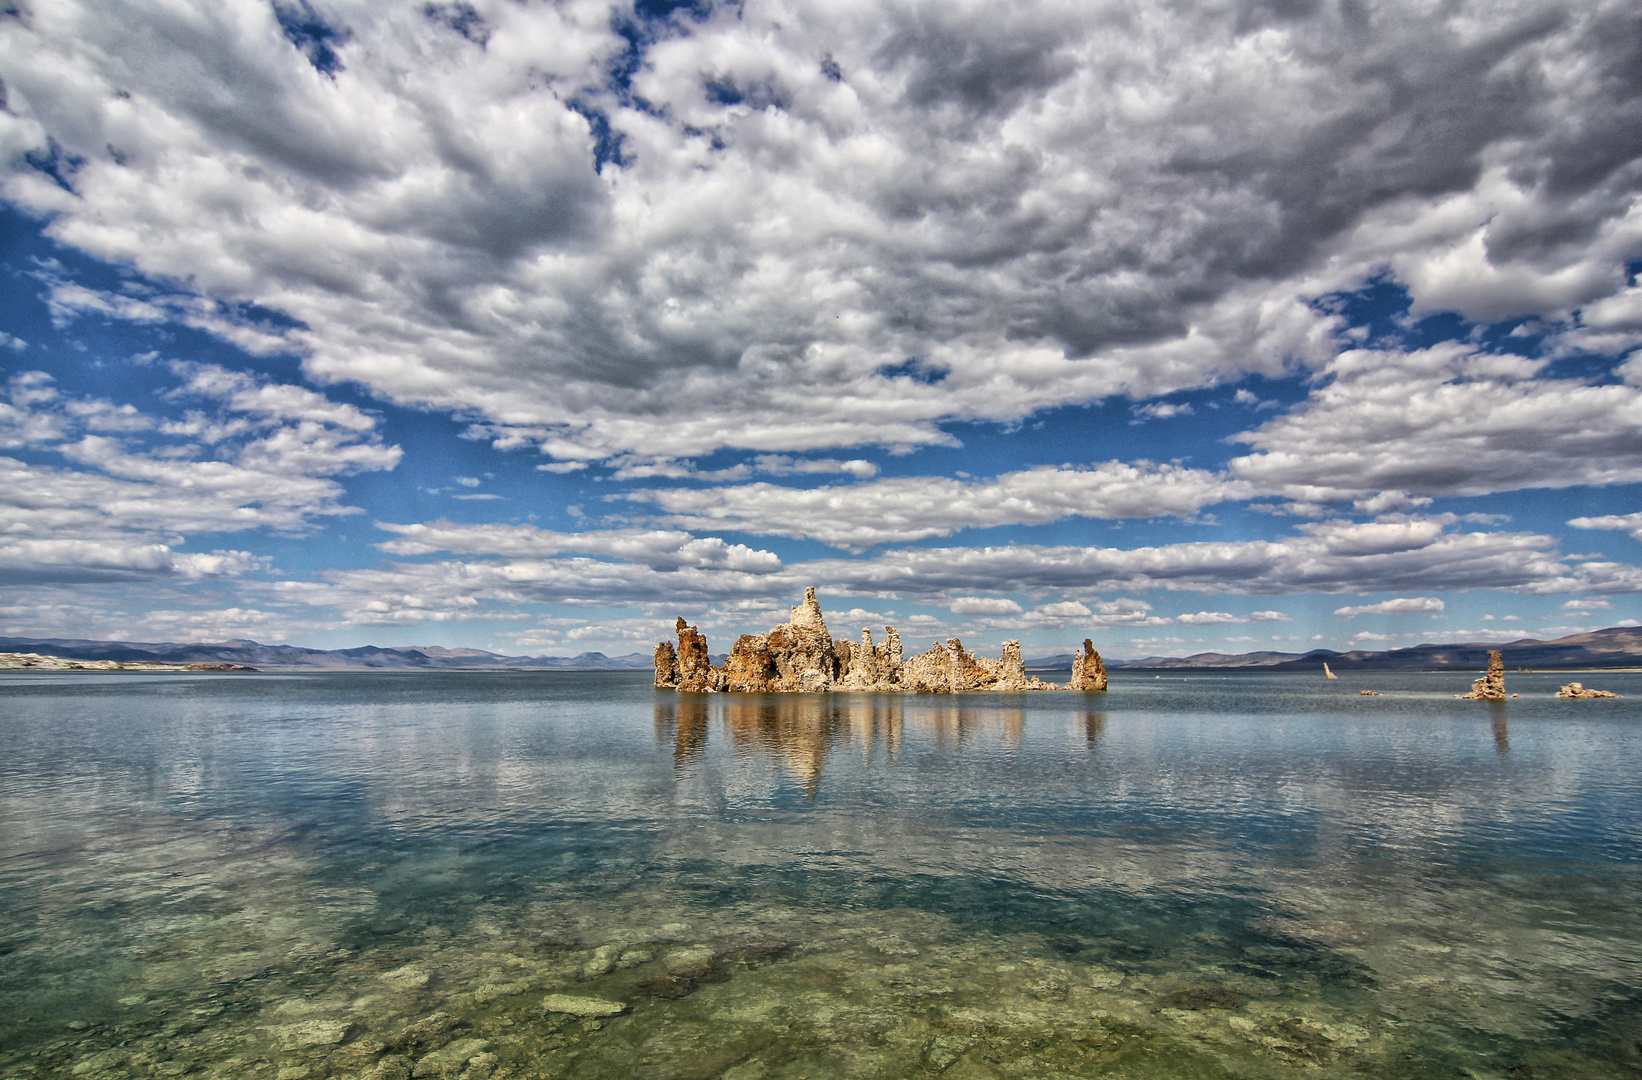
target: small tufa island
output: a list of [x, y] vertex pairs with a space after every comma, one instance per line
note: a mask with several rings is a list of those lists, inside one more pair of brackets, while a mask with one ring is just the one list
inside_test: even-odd
[[654, 654], [656, 688], [695, 692], [777, 692], [886, 691], [942, 694], [977, 691], [1107, 691], [1107, 675], [1099, 655], [1086, 638], [1081, 654], [1074, 656], [1072, 680], [1063, 687], [1027, 674], [1018, 641], [1008, 641], [999, 660], [973, 656], [955, 637], [907, 660], [896, 629], [887, 626], [885, 642], [875, 645], [870, 630], [863, 629], [860, 644], [831, 638], [813, 587], [809, 587], [802, 605], [793, 608], [790, 621], [763, 634], [741, 636], [719, 669], [710, 663], [706, 638], [681, 617], [677, 620], [677, 648], [669, 641], [658, 642]]
[[1488, 673], [1482, 678], [1475, 680], [1470, 693], [1453, 695], [1456, 699], [1502, 701], [1506, 699], [1504, 680], [1504, 667], [1502, 653], [1490, 649]]

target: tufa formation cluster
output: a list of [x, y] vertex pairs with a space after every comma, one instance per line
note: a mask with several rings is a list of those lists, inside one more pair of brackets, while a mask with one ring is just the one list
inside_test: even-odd
[[1615, 698], [1621, 696], [1613, 692], [1586, 688], [1579, 681], [1561, 687], [1555, 696], [1559, 698], [1572, 699], [1607, 698]]
[[1018, 641], [1008, 641], [999, 660], [974, 656], [955, 637], [907, 660], [898, 632], [887, 626], [883, 644], [875, 643], [870, 630], [863, 630], [860, 643], [831, 638], [813, 587], [807, 589], [803, 604], [793, 608], [790, 621], [763, 634], [741, 636], [719, 669], [711, 665], [705, 637], [681, 617], [676, 623], [678, 646], [663, 640], [654, 652], [656, 688], [693, 692], [761, 692], [896, 691], [941, 694], [972, 691], [1107, 690], [1107, 675], [1100, 657], [1088, 639], [1074, 662], [1072, 679], [1064, 688], [1027, 674]]

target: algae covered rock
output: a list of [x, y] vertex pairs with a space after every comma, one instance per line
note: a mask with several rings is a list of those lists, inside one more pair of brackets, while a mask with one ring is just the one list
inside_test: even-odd
[[617, 1015], [626, 1011], [627, 1006], [620, 1002], [590, 997], [561, 994], [550, 994], [543, 999], [542, 1006], [546, 1011], [562, 1013], [582, 1017], [604, 1017]]

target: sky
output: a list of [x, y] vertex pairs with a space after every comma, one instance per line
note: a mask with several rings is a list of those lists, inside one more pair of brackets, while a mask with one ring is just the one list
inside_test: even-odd
[[563, 0], [18, 0], [0, 10], [0, 636], [464, 646], [528, 655], [647, 652], [683, 614], [720, 650], [777, 622], [815, 585], [836, 637], [895, 624], [912, 649], [953, 636], [991, 653], [1012, 637], [1031, 655], [1069, 651], [1086, 636], [1111, 658], [1548, 638], [1642, 618], [1642, 15], [1620, 2], [1269, 0], [1215, 3]]

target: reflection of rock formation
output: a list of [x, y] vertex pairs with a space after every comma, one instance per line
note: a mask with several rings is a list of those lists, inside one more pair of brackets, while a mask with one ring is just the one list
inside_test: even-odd
[[672, 743], [675, 771], [682, 775], [686, 767], [702, 756], [707, 744], [708, 712], [704, 702], [687, 700], [677, 704], [670, 702], [656, 704], [654, 712], [654, 722], [657, 740], [663, 744]]
[[682, 769], [702, 755], [706, 747], [708, 734], [708, 719], [706, 706], [700, 702], [686, 702], [681, 705], [678, 712], [674, 751], [675, 768]]
[[1492, 650], [1489, 653], [1489, 666], [1487, 676], [1474, 681], [1471, 693], [1454, 696], [1457, 698], [1476, 700], [1504, 701], [1506, 697], [1504, 686], [1504, 667], [1501, 652]]
[[682, 618], [677, 619], [678, 648], [664, 641], [655, 647], [655, 687], [685, 691], [810, 692], [831, 690], [908, 691], [939, 694], [972, 691], [1107, 690], [1107, 676], [1099, 655], [1087, 639], [1082, 654], [1075, 658], [1073, 679], [1064, 689], [1027, 674], [1018, 641], [1008, 641], [998, 661], [971, 655], [955, 637], [911, 659], [904, 659], [900, 637], [894, 627], [886, 627], [885, 643], [876, 646], [869, 630], [863, 630], [860, 644], [831, 638], [813, 587], [807, 589], [803, 604], [793, 608], [790, 621], [763, 634], [743, 635], [734, 645], [721, 670], [711, 667], [705, 638]]
[[[777, 762], [807, 796], [818, 795], [830, 754], [856, 749], [869, 761], [880, 752], [894, 759], [901, 754], [907, 725], [913, 725], [945, 750], [954, 750], [983, 731], [1012, 751], [1025, 744], [1029, 715], [1026, 709], [982, 707], [943, 700], [923, 700], [906, 708], [897, 698], [771, 694], [689, 699], [657, 711], [657, 734], [673, 741], [676, 772], [682, 777], [704, 751], [711, 717], [742, 755], [755, 755]], [[1105, 717], [1090, 713], [1083, 719], [1088, 737], [1093, 741]]]
[[724, 710], [726, 725], [731, 737], [739, 746], [761, 748], [779, 758], [807, 795], [813, 798], [818, 791], [829, 742], [840, 718], [822, 701], [799, 702], [776, 701], [754, 704], [731, 704]]
[[1497, 754], [1506, 755], [1510, 752], [1509, 729], [1504, 710], [1493, 710], [1495, 714], [1492, 722], [1492, 729]]
[[1097, 712], [1089, 712], [1084, 715], [1083, 726], [1086, 743], [1089, 748], [1093, 749], [1099, 744], [1106, 725], [1106, 718], [1104, 714]]
[[1601, 698], [1615, 698], [1621, 696], [1613, 692], [1585, 688], [1581, 682], [1574, 682], [1560, 688], [1555, 696], [1559, 698], [1576, 699]]

